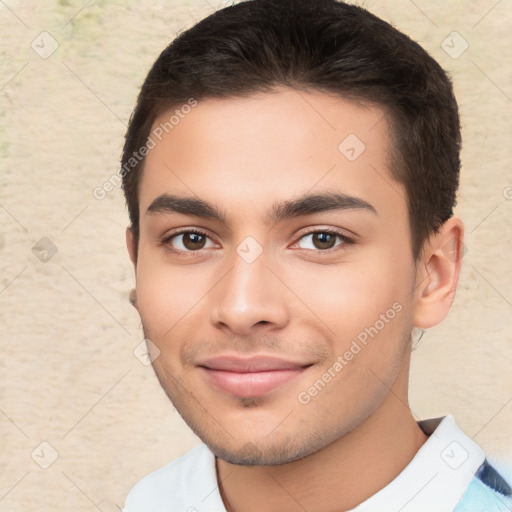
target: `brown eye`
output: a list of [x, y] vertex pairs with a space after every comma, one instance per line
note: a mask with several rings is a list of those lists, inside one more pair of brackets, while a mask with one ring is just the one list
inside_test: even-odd
[[298, 243], [299, 248], [304, 249], [322, 251], [326, 251], [342, 245], [351, 243], [350, 239], [340, 233], [328, 231], [314, 231], [302, 236]]
[[182, 242], [186, 249], [191, 250], [199, 250], [205, 247], [206, 241], [206, 237], [198, 233], [186, 233], [182, 235], [183, 239]]
[[215, 247], [215, 245], [209, 236], [201, 232], [195, 231], [183, 231], [174, 234], [163, 241], [164, 245], [174, 252], [180, 253], [193, 252]]
[[314, 245], [317, 249], [329, 249], [335, 246], [337, 236], [330, 233], [321, 232], [312, 234], [312, 241]]

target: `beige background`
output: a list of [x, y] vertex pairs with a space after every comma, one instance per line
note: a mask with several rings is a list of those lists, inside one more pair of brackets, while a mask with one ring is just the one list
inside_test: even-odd
[[[1, 248], [0, 293], [2, 347], [1, 360], [0, 425], [1, 430], [0, 509], [7, 511], [115, 511], [122, 507], [127, 491], [139, 478], [180, 455], [198, 443], [161, 391], [151, 368], [143, 365], [132, 353], [142, 339], [138, 318], [127, 299], [134, 277], [123, 242], [127, 219], [121, 191], [117, 188], [100, 201], [91, 193], [117, 171], [125, 128], [140, 85], [154, 59], [176, 34], [222, 4], [216, 0], [144, 0], [123, 2], [102, 0], [5, 0], [0, 2], [1, 47], [0, 70], [2, 179], [0, 197]], [[452, 413], [465, 431], [486, 449], [492, 459], [512, 461], [512, 355], [511, 344], [512, 290], [512, 176], [510, 168], [512, 153], [512, 4], [508, 1], [368, 0], [364, 5], [423, 44], [453, 76], [464, 125], [463, 173], [459, 211], [467, 226], [466, 254], [456, 305], [443, 325], [426, 333], [412, 360], [411, 407], [419, 419]], [[48, 237], [58, 252], [46, 262], [39, 260], [50, 247], [42, 238]], [[469, 48], [457, 58], [452, 58], [468, 41]], [[59, 45], [49, 57], [53, 38]]]

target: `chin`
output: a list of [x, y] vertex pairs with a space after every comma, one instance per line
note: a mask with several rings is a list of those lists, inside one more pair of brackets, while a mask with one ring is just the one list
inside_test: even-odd
[[328, 444], [318, 437], [306, 441], [299, 436], [295, 436], [294, 440], [289, 437], [271, 440], [267, 437], [260, 440], [242, 442], [237, 446], [233, 446], [234, 443], [228, 443], [224, 444], [208, 439], [202, 439], [217, 458], [234, 465], [251, 466], [275, 466], [290, 463], [305, 458], [322, 449]]

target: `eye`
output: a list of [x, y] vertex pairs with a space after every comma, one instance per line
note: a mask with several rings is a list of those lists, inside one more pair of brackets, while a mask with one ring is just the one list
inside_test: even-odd
[[216, 246], [215, 245], [212, 240], [203, 232], [189, 230], [191, 231], [182, 231], [174, 234], [166, 238], [162, 243], [167, 246], [172, 250], [176, 252], [192, 252]]
[[347, 243], [351, 243], [352, 240], [338, 232], [322, 230], [324, 231], [317, 231], [311, 232], [301, 237], [297, 245], [301, 249], [325, 251]]

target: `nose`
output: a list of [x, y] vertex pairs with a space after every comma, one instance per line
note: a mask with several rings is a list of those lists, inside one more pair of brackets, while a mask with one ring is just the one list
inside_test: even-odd
[[215, 288], [215, 292], [211, 296], [212, 305], [210, 311], [210, 319], [216, 328], [221, 329], [238, 336], [246, 336], [256, 332], [263, 333], [271, 332], [285, 327], [289, 321], [289, 312], [286, 299], [286, 288], [276, 274], [275, 270], [271, 270], [268, 265], [268, 260], [263, 252], [255, 261], [248, 263], [235, 252], [231, 261], [231, 268]]

